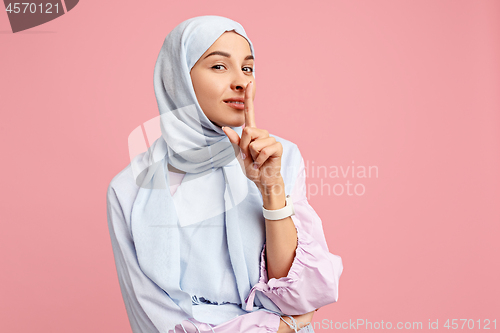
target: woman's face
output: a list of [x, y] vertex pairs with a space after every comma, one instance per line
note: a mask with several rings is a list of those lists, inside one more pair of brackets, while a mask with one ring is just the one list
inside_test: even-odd
[[200, 58], [192, 68], [190, 73], [193, 86], [198, 102], [208, 119], [218, 126], [230, 126], [234, 127], [243, 126], [245, 119], [244, 104], [228, 103], [229, 100], [244, 102], [245, 88], [250, 81], [254, 82], [252, 101], [255, 97], [255, 80], [253, 74], [253, 66], [254, 62], [249, 44], [245, 38], [231, 30], [222, 34]]

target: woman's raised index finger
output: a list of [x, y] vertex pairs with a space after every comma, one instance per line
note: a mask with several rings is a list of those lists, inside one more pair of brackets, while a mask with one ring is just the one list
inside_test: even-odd
[[245, 103], [244, 101], [245, 109], [245, 127], [256, 127], [255, 120], [254, 109], [253, 100], [252, 98], [254, 86], [252, 81], [247, 84], [245, 91]]

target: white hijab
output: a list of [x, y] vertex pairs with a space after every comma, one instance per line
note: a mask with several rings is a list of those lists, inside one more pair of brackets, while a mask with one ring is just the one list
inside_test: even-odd
[[[140, 188], [132, 210], [131, 227], [138, 260], [143, 272], [169, 295], [170, 304], [151, 304], [148, 314], [157, 327], [163, 327], [168, 331], [185, 319], [192, 318], [203, 321], [209, 317], [198, 316], [193, 309], [193, 295], [180, 289], [180, 246], [179, 229], [185, 226], [201, 223], [208, 218], [220, 216], [224, 220], [228, 251], [238, 290], [240, 305], [234, 303], [218, 305], [215, 312], [210, 313], [211, 323], [221, 323], [246, 312], [246, 299], [252, 287], [258, 282], [260, 274], [260, 256], [265, 240], [265, 221], [262, 215], [262, 199], [256, 186], [247, 179], [235, 157], [232, 145], [223, 131], [206, 117], [197, 100], [190, 77], [190, 70], [211, 45], [225, 32], [234, 30], [248, 41], [252, 53], [255, 57], [253, 46], [240, 24], [224, 17], [214, 16], [201, 16], [184, 21], [172, 30], [166, 38], [159, 54], [154, 71], [154, 87], [159, 109], [162, 136], [152, 144], [149, 150], [141, 157], [132, 161], [133, 172], [138, 175], [136, 181]], [[167, 163], [186, 173], [178, 189], [186, 200], [180, 201], [170, 195]], [[264, 309], [283, 314], [266, 296], [256, 294], [253, 310]], [[218, 206], [210, 190], [224, 187], [224, 204]], [[241, 126], [232, 128], [241, 136]], [[212, 278], [217, 278], [217, 272], [208, 272]], [[212, 177], [216, 172], [222, 173], [224, 177]], [[203, 247], [204, 243], [194, 243], [191, 245]], [[215, 179], [225, 179], [215, 183]]]

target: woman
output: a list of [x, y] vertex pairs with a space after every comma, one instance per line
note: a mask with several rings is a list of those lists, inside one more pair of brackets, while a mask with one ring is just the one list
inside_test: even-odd
[[340, 257], [329, 253], [319, 218], [306, 199], [304, 161], [296, 145], [257, 127], [254, 115], [255, 78], [254, 49], [242, 26], [229, 19], [216, 16], [201, 16], [182, 22], [166, 37], [155, 66], [154, 85], [160, 113], [161, 135], [146, 152], [139, 155], [111, 181], [108, 190], [108, 222], [120, 286], [133, 332], [212, 332], [223, 333], [246, 332], [313, 332], [310, 323], [315, 309], [338, 300], [338, 283], [343, 267]]

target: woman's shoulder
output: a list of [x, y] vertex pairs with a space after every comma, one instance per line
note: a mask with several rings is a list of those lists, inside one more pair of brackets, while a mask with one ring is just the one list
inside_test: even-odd
[[136, 179], [133, 172], [132, 163], [130, 163], [114, 176], [110, 182], [108, 186], [107, 195], [114, 194], [122, 206], [125, 206], [129, 203], [133, 202], [138, 192], [139, 187], [136, 183]]

